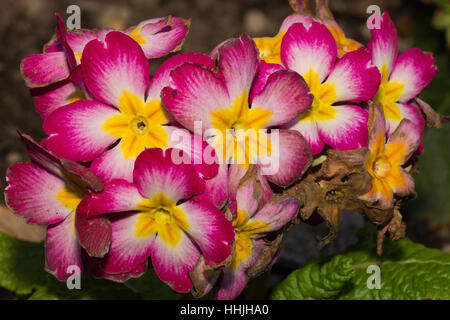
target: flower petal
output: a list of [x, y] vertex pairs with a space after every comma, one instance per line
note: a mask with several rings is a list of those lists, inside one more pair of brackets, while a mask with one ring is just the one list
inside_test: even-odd
[[119, 113], [116, 109], [98, 102], [89, 100], [79, 100], [71, 104], [60, 108], [53, 112], [45, 121], [43, 126], [45, 131], [49, 136], [45, 142], [49, 150], [59, 157], [65, 158], [76, 161], [88, 161], [92, 160], [100, 154], [117, 139], [103, 129], [103, 125], [106, 120], [114, 115]]
[[89, 169], [104, 182], [107, 182], [113, 179], [123, 179], [130, 182], [133, 181], [133, 175], [134, 163], [136, 159], [133, 157], [125, 158], [123, 154], [121, 146], [121, 142], [115, 146], [106, 151], [101, 155], [93, 161]]
[[339, 106], [333, 106], [336, 112], [334, 119], [324, 120], [317, 123], [319, 134], [323, 142], [332, 147], [341, 150], [347, 150], [359, 148], [367, 146], [368, 140], [368, 131], [367, 127], [368, 115], [367, 111], [357, 106], [349, 105], [343, 105]]
[[70, 72], [64, 52], [53, 52], [49, 53], [30, 55], [23, 59], [20, 66], [22, 75], [28, 88], [32, 88], [45, 86], [65, 79], [69, 76]]
[[292, 25], [288, 30], [282, 41], [281, 48], [281, 58], [284, 64], [287, 68], [295, 71], [304, 76], [311, 70], [317, 73], [321, 82], [324, 80], [329, 73], [337, 57], [337, 45], [331, 33], [324, 25], [317, 22], [313, 22], [308, 26], [298, 23]]
[[263, 208], [256, 213], [247, 223], [250, 224], [257, 222], [259, 226], [264, 226], [264, 228], [261, 228], [261, 232], [267, 233], [268, 232], [276, 231], [280, 229], [296, 216], [299, 208], [299, 202], [296, 198], [288, 196], [280, 195], [274, 195], [263, 207]]
[[396, 103], [397, 108], [400, 115], [399, 119], [395, 119], [386, 117], [386, 127], [387, 135], [389, 136], [396, 130], [400, 123], [402, 119], [407, 119], [416, 125], [418, 129], [419, 129], [423, 132], [425, 125], [425, 121], [420, 110], [414, 105], [405, 104], [401, 103]]
[[73, 211], [73, 208], [66, 207], [60, 196], [66, 189], [66, 183], [61, 179], [33, 163], [17, 163], [10, 167], [6, 176], [6, 181], [8, 185], [5, 190], [5, 203], [12, 209], [14, 213], [26, 219], [28, 223], [45, 224], [52, 224], [60, 222]]
[[300, 23], [308, 25], [310, 25], [314, 20], [310, 17], [309, 16], [297, 13], [294, 13], [285, 18], [282, 23], [280, 27], [279, 32], [287, 31], [292, 25], [296, 23]]
[[162, 95], [162, 101], [167, 108], [183, 126], [194, 132], [194, 121], [201, 121], [203, 132], [207, 129], [211, 128], [211, 119], [210, 112], [221, 107], [226, 107], [231, 105], [227, 89], [222, 79], [217, 78], [213, 72], [205, 67], [197, 64], [186, 63], [171, 72], [170, 87], [163, 88]]
[[214, 204], [219, 209], [223, 207], [226, 203], [228, 199], [228, 164], [220, 164], [217, 175], [211, 179], [205, 180], [205, 188], [204, 192], [195, 198], [204, 201], [208, 201]]
[[270, 75], [263, 90], [259, 94], [254, 97], [252, 104], [252, 108], [258, 108], [268, 110], [271, 112], [269, 123], [266, 124], [266, 127], [278, 126], [286, 124], [295, 118], [301, 113], [310, 107], [313, 99], [313, 96], [309, 93], [309, 89], [306, 83], [301, 76], [294, 72], [281, 70]]
[[389, 138], [385, 150], [385, 154], [390, 160], [392, 165], [396, 166], [403, 165], [412, 155], [418, 148], [422, 140], [422, 135], [423, 131], [419, 128], [412, 122], [406, 119], [404, 119], [393, 133]]
[[286, 69], [282, 65], [274, 63], [267, 63], [263, 60], [261, 60], [257, 73], [252, 86], [249, 98], [249, 104], [251, 105], [255, 96], [261, 93], [265, 87], [268, 79], [271, 75], [277, 71], [284, 70]]
[[155, 238], [155, 235], [141, 237], [136, 234], [136, 226], [140, 217], [145, 214], [135, 213], [129, 213], [127, 214], [115, 214], [111, 219], [112, 240], [109, 252], [108, 254], [102, 262], [102, 271], [106, 273], [116, 274], [127, 273], [134, 270], [147, 261], [151, 252], [151, 245]]
[[80, 91], [77, 88], [74, 84], [68, 81], [61, 81], [42, 88], [34, 88], [29, 91], [34, 100], [36, 110], [40, 115], [44, 119], [48, 117], [52, 112], [61, 107], [75, 101], [80, 97], [84, 98], [84, 94]]
[[324, 142], [321, 140], [316, 122], [314, 121], [300, 120], [295, 120], [285, 126], [287, 129], [294, 130], [300, 133], [306, 140], [313, 156], [321, 152], [324, 146]]
[[202, 65], [212, 70], [215, 66], [214, 60], [209, 56], [205, 54], [194, 52], [186, 52], [171, 57], [164, 61], [161, 65], [156, 71], [150, 82], [149, 87], [147, 91], [147, 100], [157, 99], [161, 99], [161, 92], [164, 87], [169, 86], [169, 82], [170, 76], [171, 71], [176, 68], [187, 62], [193, 63], [198, 65]]
[[140, 46], [132, 39], [121, 32], [113, 31], [107, 34], [104, 42], [98, 40], [94, 40], [88, 43], [83, 52], [81, 63], [84, 81], [87, 87], [94, 97], [101, 101], [115, 106], [119, 106], [119, 100], [124, 91], [135, 95], [143, 100], [148, 83], [149, 75], [149, 64]]
[[229, 268], [225, 268], [223, 271], [223, 277], [221, 283], [220, 288], [217, 293], [217, 300], [231, 300], [236, 298], [244, 289], [247, 284], [247, 277], [243, 268], [238, 268], [237, 270], [233, 270]]
[[160, 279], [168, 284], [171, 288], [177, 292], [189, 292], [193, 286], [189, 276], [189, 271], [194, 269], [198, 259], [200, 257], [200, 253], [187, 235], [182, 232], [181, 237], [178, 243], [175, 247], [165, 243], [158, 235], [155, 239], [152, 245], [152, 264], [156, 273]]
[[139, 203], [145, 199], [140, 194], [135, 184], [119, 179], [114, 179], [104, 185], [104, 191], [97, 193], [93, 193], [88, 201], [87, 212], [87, 217], [89, 218], [108, 213], [114, 213], [137, 210]]
[[234, 101], [236, 97], [240, 96], [244, 90], [249, 95], [252, 83], [258, 69], [259, 62], [258, 57], [258, 50], [254, 42], [246, 33], [237, 38], [231, 39], [225, 43], [219, 48], [218, 59], [218, 67], [222, 74], [231, 99]]
[[211, 203], [205, 201], [201, 202], [192, 200], [183, 203], [178, 206], [185, 214], [189, 228], [184, 231], [190, 236], [201, 251], [207, 264], [219, 264], [225, 260], [231, 253], [231, 244], [234, 239], [234, 230], [230, 221], [226, 218], [224, 213], [218, 209]]
[[394, 64], [398, 54], [398, 46], [397, 31], [395, 26], [388, 13], [386, 11], [382, 17], [380, 23], [380, 28], [374, 28], [370, 29], [371, 34], [371, 38], [367, 45], [371, 53], [372, 57], [372, 61], [374, 65], [378, 67], [379, 70], [382, 70], [383, 66], [387, 66], [388, 75], [390, 74], [394, 66]]
[[142, 25], [142, 24], [129, 33], [141, 46], [147, 59], [160, 58], [172, 52], [179, 50], [189, 30], [190, 20], [180, 19], [184, 22], [171, 25], [161, 26], [161, 23], [149, 23]]
[[194, 165], [201, 176], [205, 179], [211, 179], [217, 175], [219, 167], [219, 161], [215, 151], [200, 135], [195, 135], [183, 128], [178, 126], [164, 126], [165, 130], [170, 138], [168, 148], [175, 148], [183, 151], [190, 156], [190, 163]]
[[383, 209], [389, 209], [392, 205], [393, 197], [393, 193], [391, 187], [384, 181], [376, 178], [372, 178], [372, 186], [368, 193], [364, 195], [359, 197], [361, 199], [368, 202], [373, 203], [378, 202], [378, 205]]
[[45, 243], [45, 270], [54, 275], [59, 281], [64, 281], [74, 273], [71, 271], [72, 265], [82, 269], [81, 248], [79, 245], [74, 224], [74, 214], [70, 214], [62, 221], [57, 224], [49, 226], [47, 230], [47, 237]]
[[300, 178], [309, 167], [312, 161], [312, 156], [308, 146], [307, 140], [298, 132], [294, 130], [279, 130], [276, 132], [272, 131], [269, 136], [272, 148], [272, 153], [270, 157], [270, 163], [260, 164], [261, 174], [265, 175], [268, 180], [282, 187], [286, 187], [293, 183], [296, 179]]
[[380, 81], [380, 74], [377, 68], [371, 64], [369, 52], [363, 47], [347, 53], [341, 58], [337, 62], [325, 83], [328, 83], [334, 86], [336, 95], [335, 102], [350, 101], [365, 101], [371, 99], [376, 93], [379, 87]]
[[199, 177], [198, 173], [193, 165], [180, 162], [188, 155], [179, 149], [168, 149], [164, 151], [157, 148], [150, 148], [142, 152], [136, 160], [133, 175], [135, 181], [141, 194], [149, 200], [156, 194], [162, 192], [173, 201], [176, 202], [182, 199], [187, 199], [204, 191], [204, 180]]
[[397, 82], [404, 85], [404, 87], [398, 101], [402, 102], [406, 102], [419, 95], [422, 90], [430, 83], [437, 71], [437, 67], [434, 63], [434, 59], [431, 54], [426, 53], [416, 48], [411, 48], [402, 53], [397, 59], [389, 79], [390, 82]]

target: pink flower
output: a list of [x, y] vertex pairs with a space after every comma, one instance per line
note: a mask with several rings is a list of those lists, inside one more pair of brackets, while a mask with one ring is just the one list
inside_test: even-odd
[[[24, 163], [17, 163], [9, 168], [6, 178], [8, 185], [5, 191], [6, 204], [11, 208], [14, 213], [26, 219], [27, 223], [47, 225], [47, 236], [45, 242], [45, 252], [46, 270], [59, 280], [64, 282], [72, 273], [67, 267], [74, 265], [83, 268], [82, 249], [79, 242], [83, 242], [89, 251], [103, 254], [108, 250], [111, 238], [111, 233], [108, 220], [102, 217], [91, 219], [88, 223], [75, 212], [85, 203], [84, 199], [89, 192], [89, 188], [99, 191], [103, 187], [98, 178], [81, 165], [67, 160], [61, 160], [57, 158], [27, 136], [21, 135], [32, 161]], [[88, 237], [95, 238], [94, 242], [89, 241]], [[79, 228], [80, 224], [90, 229]]]
[[[157, 147], [163, 149], [176, 146], [185, 150], [192, 159], [203, 156], [202, 152], [208, 145], [203, 141], [200, 146], [201, 150], [194, 150], [190, 141], [184, 146], [171, 139], [173, 132], [183, 130], [178, 127], [166, 125], [172, 120], [163, 107], [160, 98], [160, 91], [168, 82], [170, 70], [187, 61], [210, 64], [208, 56], [196, 53], [186, 53], [167, 59], [157, 71], [149, 84], [149, 64], [141, 47], [133, 40], [122, 32], [112, 31], [107, 34], [104, 41], [92, 40], [85, 47], [80, 67], [85, 85], [95, 100], [81, 99], [54, 111], [44, 121], [44, 130], [49, 136], [45, 141], [46, 145], [55, 155], [75, 161], [92, 162], [90, 169], [106, 182], [114, 178], [121, 178], [131, 182], [134, 162], [141, 151], [147, 148]], [[216, 163], [208, 164], [203, 161], [195, 161], [201, 175], [208, 180], [217, 174], [218, 167]]]
[[416, 48], [408, 49], [398, 57], [398, 47], [397, 32], [394, 24], [387, 13], [383, 13], [380, 28], [371, 30], [371, 38], [368, 45], [372, 58], [373, 64], [377, 66], [381, 74], [381, 84], [374, 99], [382, 104], [386, 123], [386, 128], [388, 136], [393, 133], [400, 123], [402, 119], [408, 119], [419, 128], [424, 129], [424, 120], [419, 109], [414, 105], [410, 101], [417, 96], [431, 81], [437, 70], [432, 56]]
[[[89, 94], [85, 89], [80, 78], [75, 77], [70, 75], [80, 63], [85, 46], [92, 40], [104, 40], [107, 34], [113, 30], [109, 29], [95, 30], [84, 29], [67, 31], [61, 17], [57, 13], [58, 25], [56, 35], [44, 47], [44, 53], [27, 56], [21, 61], [21, 71], [27, 85], [31, 90], [31, 94], [34, 98], [37, 110], [44, 119], [53, 111], [62, 106], [80, 99], [86, 98]], [[120, 32], [128, 35], [140, 45], [147, 59], [158, 58], [179, 50], [189, 29], [190, 20], [170, 16], [168, 17], [151, 19], [143, 21], [136, 26]]]
[[121, 275], [127, 275], [122, 280], [144, 272], [150, 255], [152, 265], [157, 275], [177, 292], [187, 292], [193, 287], [188, 272], [194, 268], [201, 253], [209, 265], [221, 263], [229, 256], [234, 235], [231, 223], [212, 203], [196, 197], [204, 192], [205, 182], [199, 176], [194, 166], [189, 164], [176, 164], [172, 161], [173, 153], [183, 152], [181, 150], [152, 148], [144, 151], [137, 158], [133, 173], [134, 183], [119, 179], [113, 180], [105, 185], [104, 191], [93, 195], [88, 204], [87, 215], [91, 218], [111, 212], [112, 241], [109, 253], [97, 266], [101, 276], [121, 280]]
[[[215, 148], [225, 163], [238, 163], [245, 168], [253, 161], [259, 162], [262, 157], [271, 155], [279, 159], [278, 172], [269, 174], [266, 167], [262, 167], [262, 173], [267, 175], [270, 180], [282, 186], [288, 185], [300, 176], [308, 166], [311, 158], [304, 139], [294, 131], [280, 130], [279, 135], [278, 151], [276, 144], [271, 142], [272, 134], [265, 134], [264, 129], [280, 127], [296, 117], [310, 106], [311, 97], [303, 80], [293, 72], [282, 70], [258, 79], [258, 70], [260, 63], [257, 49], [253, 41], [246, 34], [226, 42], [218, 49], [218, 71], [213, 71], [214, 63], [211, 58], [209, 68], [195, 63], [186, 63], [171, 71], [170, 86], [163, 89], [162, 94], [163, 103], [179, 123], [194, 133], [194, 122], [199, 121], [202, 125], [202, 133]], [[244, 138], [248, 132], [256, 132], [255, 138]], [[258, 86], [252, 84], [256, 81]]]
[[336, 43], [331, 33], [324, 25], [315, 21], [310, 24], [295, 23], [291, 26], [284, 37], [281, 46], [281, 58], [284, 66], [299, 73], [306, 81], [314, 98], [311, 109], [304, 112], [291, 123], [289, 127], [301, 133], [307, 140], [313, 154], [317, 154], [321, 152], [325, 144], [340, 150], [346, 150], [367, 146], [367, 111], [356, 105], [356, 103], [369, 100], [376, 94], [380, 81], [380, 76], [377, 68], [370, 63], [370, 55], [364, 47], [348, 53], [337, 59], [337, 48]]

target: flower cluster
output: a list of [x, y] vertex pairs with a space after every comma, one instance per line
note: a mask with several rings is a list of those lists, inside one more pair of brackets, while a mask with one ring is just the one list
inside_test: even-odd
[[[213, 290], [218, 299], [233, 299], [243, 291], [248, 280], [270, 269], [278, 254], [283, 233], [312, 207], [298, 183], [312, 180], [318, 166], [329, 169], [332, 152], [365, 151], [360, 161], [369, 186], [351, 197], [367, 206], [389, 211], [404, 198], [414, 195], [414, 183], [409, 173], [415, 155], [419, 155], [426, 115], [433, 112], [417, 97], [437, 72], [432, 56], [417, 49], [410, 49], [398, 56], [395, 26], [387, 14], [382, 15], [381, 29], [373, 31], [367, 47], [346, 37], [325, 7], [317, 6], [318, 13], [298, 12], [286, 18], [276, 36], [252, 39], [246, 34], [224, 41], [209, 54], [190, 52], [176, 54], [165, 60], [150, 78], [150, 62], [180, 49], [191, 21], [175, 17], [150, 19], [126, 30], [66, 30], [59, 14], [55, 36], [44, 47], [44, 53], [28, 56], [22, 62], [21, 71], [43, 121], [46, 138], [39, 143], [20, 132], [32, 162], [14, 164], [7, 173], [6, 204], [30, 223], [47, 225], [46, 252], [46, 270], [62, 281], [68, 278], [68, 267], [75, 265], [97, 277], [122, 282], [141, 275], [151, 266], [158, 277], [175, 291], [202, 296]], [[318, 204], [313, 210], [326, 217]]]

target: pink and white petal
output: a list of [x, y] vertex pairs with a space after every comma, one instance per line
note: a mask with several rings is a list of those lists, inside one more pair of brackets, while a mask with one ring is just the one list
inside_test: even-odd
[[402, 102], [406, 102], [419, 95], [422, 90], [430, 83], [437, 71], [433, 56], [416, 48], [411, 48], [402, 53], [397, 59], [389, 79], [390, 82], [398, 82], [405, 85], [399, 98], [398, 101]]
[[382, 17], [380, 23], [380, 28], [373, 28], [370, 30], [371, 34], [371, 38], [367, 45], [372, 57], [372, 62], [380, 71], [384, 65], [387, 67], [388, 75], [392, 72], [398, 53], [398, 46], [397, 31], [395, 26], [388, 13], [386, 11]]
[[119, 112], [118, 110], [109, 106], [96, 101], [88, 100], [79, 100], [58, 109], [45, 119], [43, 126], [44, 130], [49, 136], [46, 141], [46, 145], [49, 150], [59, 157], [77, 161], [90, 161], [97, 157], [112, 144], [118, 139], [104, 130], [103, 129], [103, 124], [106, 120]]
[[162, 100], [165, 106], [182, 125], [194, 133], [194, 121], [201, 121], [203, 132], [211, 127], [211, 119], [210, 112], [219, 108], [231, 106], [231, 102], [228, 93], [227, 89], [222, 79], [217, 78], [215, 74], [209, 69], [202, 65], [186, 63], [171, 72], [170, 83], [170, 87], [165, 87], [162, 92]]
[[386, 145], [386, 154], [388, 157], [391, 156], [395, 158], [401, 157], [399, 165], [403, 165], [407, 161], [418, 148], [422, 140], [423, 132], [416, 124], [411, 121], [407, 119], [403, 119], [400, 124], [397, 128], [392, 134], [389, 138]]
[[244, 166], [237, 164], [230, 164], [228, 170], [228, 195], [230, 200], [228, 204], [228, 207], [234, 216], [237, 214], [237, 207], [236, 196], [239, 185], [242, 177], [246, 174], [247, 170]]
[[66, 185], [64, 181], [58, 177], [45, 170], [41, 167], [33, 163], [17, 163], [10, 167], [6, 175], [6, 181], [8, 185], [5, 190], [5, 201], [8, 206], [15, 214], [25, 218], [27, 222], [37, 224], [52, 224], [60, 222], [65, 219], [65, 217], [71, 213], [71, 209], [67, 208], [58, 200], [57, 195]]
[[232, 300], [239, 296], [245, 288], [248, 280], [245, 272], [243, 268], [238, 268], [235, 270], [228, 268], [223, 268], [223, 277], [221, 281], [220, 287], [217, 293], [217, 300]]
[[270, 181], [282, 187], [287, 187], [302, 176], [309, 167], [313, 160], [311, 152], [308, 146], [307, 140], [298, 132], [294, 130], [272, 130], [269, 136], [271, 142], [272, 152], [270, 159], [270, 163], [260, 163], [259, 166], [262, 174]]
[[295, 71], [301, 75], [304, 76], [311, 70], [317, 73], [321, 82], [327, 77], [337, 57], [337, 45], [331, 33], [323, 24], [317, 22], [313, 22], [308, 27], [300, 23], [293, 24], [288, 30], [283, 38], [281, 46], [281, 59], [283, 63], [287, 68]]
[[100, 261], [95, 261], [99, 259], [88, 259], [85, 262], [86, 268], [94, 277], [98, 278], [102, 278], [106, 279], [120, 283], [126, 282], [128, 280], [133, 278], [137, 278], [141, 276], [146, 272], [148, 265], [147, 260], [141, 264], [132, 269], [132, 270], [120, 273], [106, 273], [103, 269], [103, 265], [104, 259], [100, 259]]
[[186, 20], [185, 24], [183, 25], [172, 26], [168, 31], [161, 31], [154, 34], [154, 27], [150, 24], [143, 26], [141, 30], [140, 35], [145, 39], [145, 43], [141, 44], [143, 50], [147, 59], [153, 59], [162, 57], [172, 52], [176, 51], [180, 49], [187, 34], [189, 30], [190, 20]]
[[249, 100], [249, 104], [252, 105], [254, 97], [262, 92], [266, 85], [268, 78], [274, 73], [281, 70], [286, 70], [282, 65], [274, 63], [267, 63], [261, 59], [259, 67], [250, 92]]
[[351, 105], [343, 105], [339, 106], [333, 106], [336, 112], [334, 119], [324, 120], [317, 122], [318, 129], [321, 140], [333, 148], [340, 150], [349, 150], [364, 147], [366, 147], [368, 143], [368, 130], [367, 126], [368, 118], [368, 112], [360, 107]]
[[134, 165], [136, 158], [134, 157], [125, 158], [122, 151], [121, 142], [119, 142], [116, 146], [106, 151], [101, 155], [93, 161], [89, 169], [105, 183], [113, 179], [123, 179], [132, 183], [133, 179], [133, 173]]
[[64, 51], [57, 37], [56, 33], [55, 33], [48, 42], [44, 45], [43, 49], [43, 53], [56, 52]]
[[250, 92], [251, 86], [259, 66], [259, 53], [254, 41], [246, 34], [244, 34], [239, 37], [229, 40], [219, 49], [218, 60], [218, 67], [223, 76], [229, 95], [233, 101], [242, 94], [244, 90], [248, 95]]
[[149, 64], [140, 46], [133, 39], [121, 32], [113, 31], [106, 34], [105, 41], [93, 40], [88, 43], [83, 52], [81, 63], [84, 81], [87, 87], [94, 97], [101, 101], [115, 106], [119, 106], [119, 100], [124, 91], [131, 93], [143, 99], [144, 99], [149, 77]]
[[134, 181], [137, 185], [139, 191], [145, 198], [150, 199], [156, 194], [162, 192], [170, 199], [176, 202], [183, 199], [187, 199], [204, 191], [205, 185], [204, 180], [200, 178], [196, 169], [192, 164], [183, 163], [184, 158], [189, 156], [181, 150], [168, 148], [164, 151], [158, 148], [151, 148], [143, 151], [136, 159], [133, 174]]
[[378, 90], [381, 78], [380, 73], [375, 66], [371, 64], [369, 52], [363, 47], [347, 53], [338, 60], [325, 83], [328, 83], [334, 86], [336, 95], [335, 102], [350, 101], [354, 101], [356, 102], [369, 100], [375, 95]]
[[140, 22], [135, 26], [129, 28], [124, 32], [127, 34], [131, 33], [134, 30], [140, 27], [142, 27], [146, 25], [151, 25], [153, 29], [153, 33], [155, 33], [159, 31], [170, 24], [169, 23], [171, 17], [169, 16], [165, 16], [167, 17], [163, 17], [153, 18], [147, 19]]
[[208, 201], [215, 205], [217, 208], [221, 209], [226, 203], [228, 199], [228, 164], [220, 164], [217, 175], [213, 178], [205, 180], [205, 188], [204, 192], [195, 198], [201, 201]]
[[98, 193], [93, 193], [88, 201], [87, 212], [87, 217], [89, 218], [108, 213], [113, 213], [138, 210], [138, 204], [144, 200], [144, 199], [139, 192], [135, 184], [121, 179], [114, 179], [104, 185], [103, 191]]
[[413, 123], [423, 132], [425, 128], [425, 121], [420, 110], [414, 105], [405, 104], [401, 103], [396, 103], [397, 108], [398, 107], [401, 114], [401, 119], [397, 120], [386, 118], [386, 124], [387, 136], [389, 136], [396, 130], [402, 119], [408, 119]]
[[82, 54], [84, 49], [88, 42], [97, 38], [96, 32], [92, 30], [83, 29], [73, 30], [68, 30], [66, 33], [66, 42], [71, 48], [73, 52], [79, 63], [80, 55]]
[[279, 230], [295, 217], [298, 211], [300, 205], [298, 200], [294, 197], [278, 195], [274, 195], [248, 222], [249, 223], [256, 221], [261, 222], [267, 226], [263, 231], [265, 233]]
[[67, 62], [65, 52], [52, 52], [48, 53], [30, 55], [24, 58], [21, 62], [20, 68], [27, 87], [32, 88], [45, 86], [65, 79], [71, 74]]
[[310, 108], [313, 98], [313, 97], [309, 92], [308, 86], [302, 77], [296, 73], [297, 72], [281, 70], [270, 75], [264, 88], [259, 94], [254, 97], [252, 104], [252, 108], [259, 108], [271, 111], [271, 116], [269, 122], [265, 127], [281, 126], [291, 121], [299, 116], [299, 114]]
[[314, 21], [312, 18], [306, 15], [298, 13], [294, 13], [285, 18], [280, 27], [279, 32], [287, 31], [293, 24], [298, 23], [309, 25]]
[[165, 130], [169, 138], [168, 148], [174, 148], [182, 150], [190, 157], [190, 161], [188, 163], [194, 164], [201, 177], [205, 179], [211, 179], [217, 175], [219, 168], [219, 161], [215, 151], [201, 136], [201, 129], [198, 136], [179, 126], [164, 126]]
[[318, 127], [317, 123], [315, 121], [299, 120], [294, 120], [289, 124], [285, 126], [285, 128], [299, 132], [306, 140], [313, 156], [321, 152], [324, 146], [324, 143], [321, 138], [319, 134]]
[[72, 83], [68, 81], [60, 81], [45, 87], [39, 88], [31, 88], [30, 93], [33, 98], [36, 107], [36, 111], [40, 114], [41, 118], [45, 119], [54, 111], [59, 108], [70, 103], [69, 101], [72, 96], [77, 93], [77, 87]]
[[257, 179], [246, 179], [245, 181], [241, 181], [239, 186], [237, 189], [235, 194], [237, 210], [241, 211], [246, 217], [250, 217], [254, 215], [259, 207], [259, 205], [263, 196], [263, 190], [261, 185]]
[[152, 243], [152, 253], [151, 260], [155, 271], [159, 278], [170, 286], [174, 291], [183, 293], [190, 292], [192, 285], [188, 271], [193, 270], [200, 256], [200, 252], [187, 235], [183, 232], [181, 232], [181, 238], [175, 247], [167, 244], [158, 235]]
[[161, 99], [161, 92], [164, 87], [169, 86], [169, 82], [170, 76], [171, 71], [176, 68], [187, 62], [193, 63], [204, 66], [211, 70], [215, 67], [214, 60], [208, 55], [196, 52], [186, 52], [171, 57], [164, 61], [161, 65], [156, 71], [150, 82], [149, 87], [147, 91], [147, 100]]
[[73, 274], [72, 266], [77, 266], [80, 270], [83, 268], [81, 254], [81, 248], [78, 241], [74, 224], [74, 214], [70, 214], [62, 221], [57, 224], [49, 225], [47, 231], [47, 235], [45, 243], [45, 270], [55, 276], [60, 281], [64, 281]]
[[179, 207], [184, 213], [189, 227], [184, 230], [199, 248], [204, 256], [206, 263], [210, 265], [219, 264], [225, 260], [231, 254], [231, 244], [234, 240], [235, 233], [231, 222], [226, 217], [224, 213], [218, 209], [212, 203], [204, 201], [197, 201], [197, 198], [183, 203]]
[[103, 263], [103, 272], [114, 274], [127, 273], [134, 270], [141, 265], [146, 262], [149, 257], [152, 250], [152, 243], [155, 239], [155, 235], [140, 237], [136, 235], [136, 226], [139, 218], [144, 214], [138, 213], [129, 213], [125, 214], [115, 214], [111, 216], [111, 221], [112, 239], [110, 249]]

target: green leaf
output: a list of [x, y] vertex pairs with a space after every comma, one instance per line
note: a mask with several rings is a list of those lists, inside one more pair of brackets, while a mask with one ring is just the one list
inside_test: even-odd
[[0, 232], [0, 286], [19, 295], [18, 298], [42, 299], [134, 299], [140, 298], [140, 294], [134, 292], [122, 284], [116, 283], [106, 280], [95, 279], [87, 275], [83, 275], [81, 279], [81, 289], [75, 289], [69, 290], [65, 282], [59, 282], [44, 270], [45, 263], [44, 258], [44, 248], [43, 244], [30, 243], [13, 238]]
[[[383, 256], [379, 257], [375, 252], [376, 240], [376, 232], [373, 226], [366, 226], [360, 233], [360, 243], [350, 251], [344, 254], [310, 263], [304, 267], [293, 272], [272, 291], [271, 299], [450, 299], [450, 254], [445, 254], [438, 250], [427, 248], [422, 245], [414, 243], [408, 239], [404, 239], [394, 242], [386, 240], [383, 247], [384, 251]], [[380, 283], [381, 289], [369, 289], [367, 283], [372, 274], [367, 272], [367, 268], [371, 265], [378, 265], [381, 271]]]

